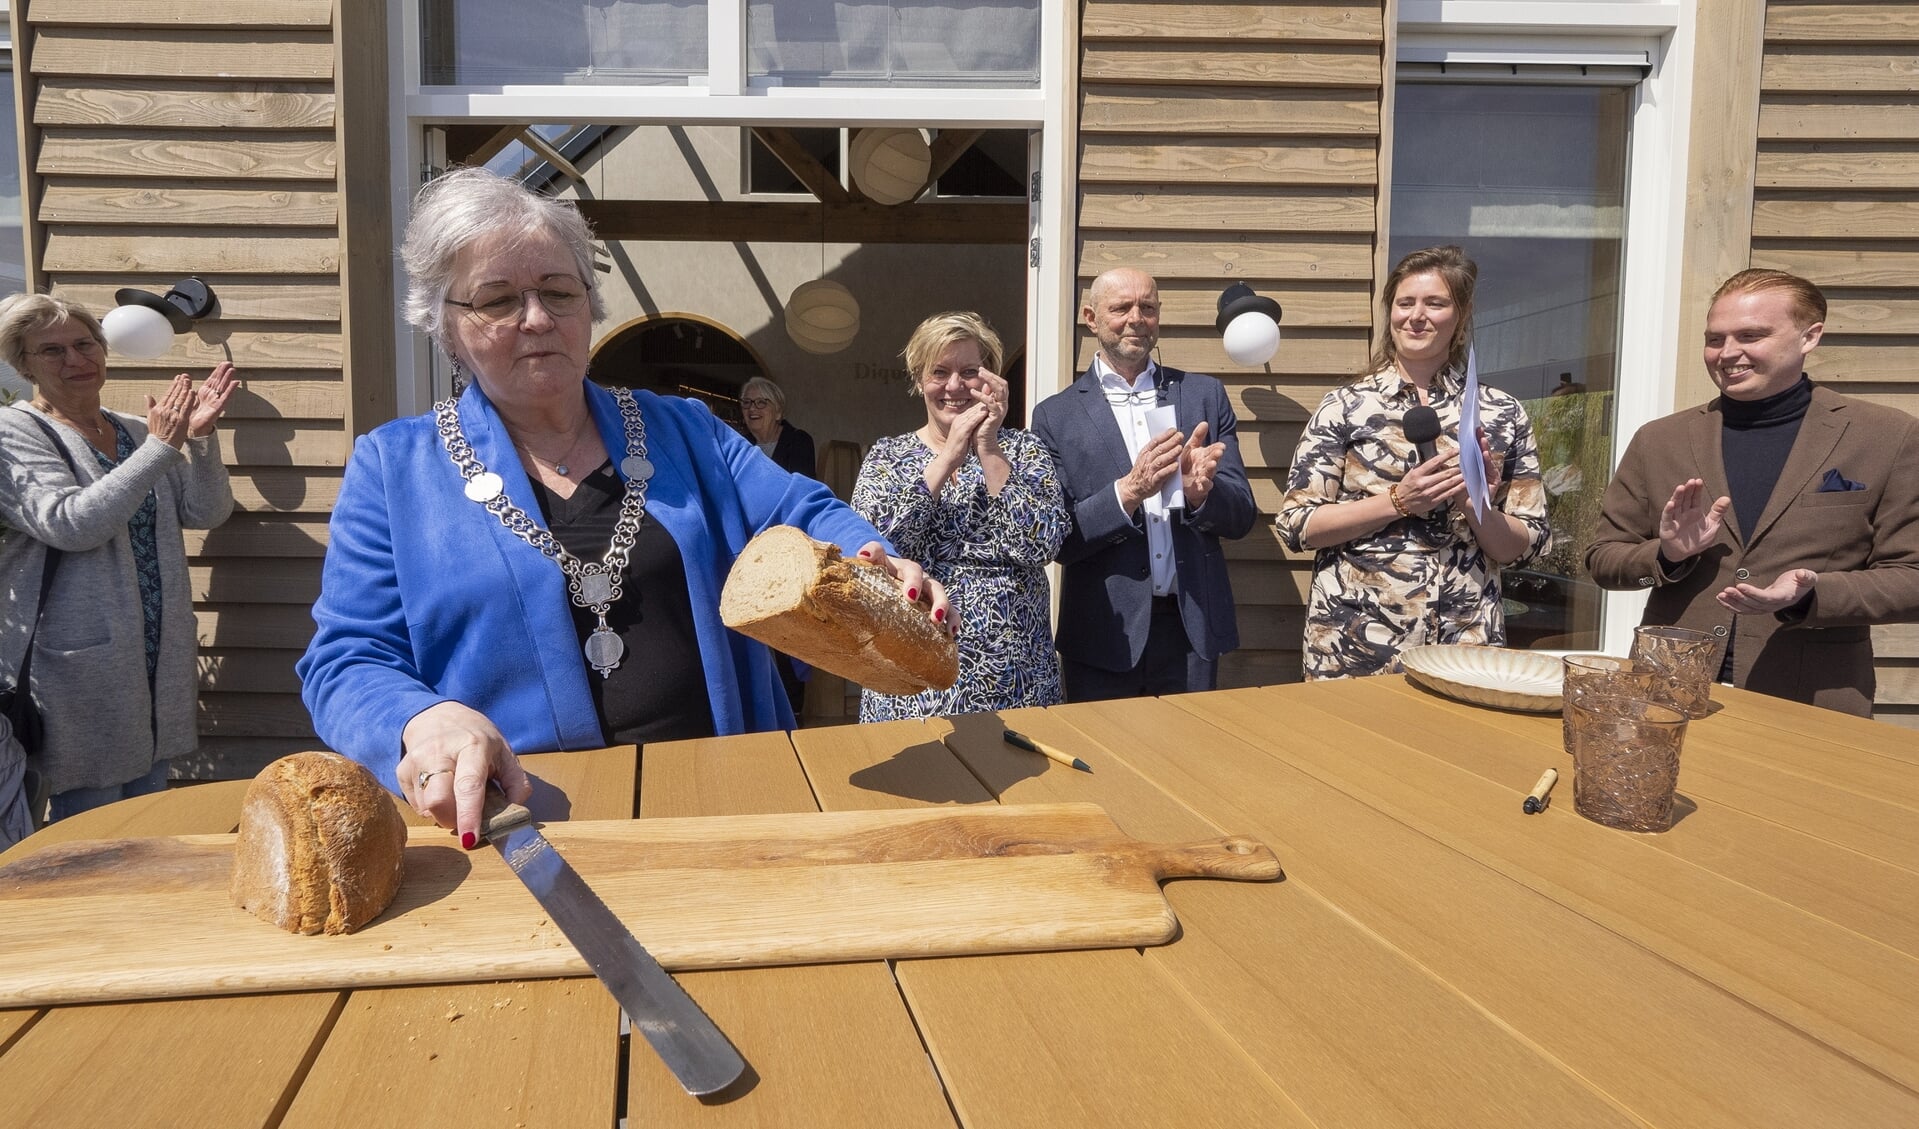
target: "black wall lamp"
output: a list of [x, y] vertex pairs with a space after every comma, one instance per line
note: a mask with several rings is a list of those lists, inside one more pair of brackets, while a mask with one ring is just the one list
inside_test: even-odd
[[1281, 339], [1279, 324], [1282, 313], [1281, 305], [1273, 298], [1261, 296], [1244, 282], [1235, 282], [1226, 288], [1219, 298], [1216, 327], [1222, 335], [1225, 351], [1235, 363], [1248, 366], [1263, 366], [1275, 355]]
[[153, 359], [167, 352], [175, 335], [189, 331], [195, 321], [213, 313], [216, 298], [211, 288], [197, 276], [179, 281], [161, 297], [139, 288], [122, 288], [115, 291], [116, 307], [101, 320], [109, 346], [115, 353], [134, 359]]

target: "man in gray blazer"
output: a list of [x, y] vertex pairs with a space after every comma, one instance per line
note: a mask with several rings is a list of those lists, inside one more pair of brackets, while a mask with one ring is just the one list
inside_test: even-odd
[[1715, 294], [1706, 325], [1704, 361], [1721, 396], [1638, 429], [1608, 489], [1586, 568], [1604, 588], [1651, 588], [1644, 622], [1705, 630], [1722, 642], [1720, 679], [1743, 688], [1869, 717], [1875, 688], [1871, 624], [1919, 621], [1919, 421], [1906, 413], [1842, 395], [1808, 380], [1804, 361], [1822, 337], [1827, 300], [1814, 284], [1785, 272], [1749, 269], [1728, 279]]
[[[1080, 313], [1100, 345], [1091, 366], [1070, 386], [1035, 407], [1032, 428], [1053, 454], [1073, 525], [1056, 558], [1063, 568], [1057, 636], [1067, 700], [1081, 701], [1215, 689], [1218, 657], [1238, 646], [1236, 615], [1220, 539], [1243, 537], [1257, 516], [1237, 444], [1236, 419], [1223, 386], [1214, 378], [1157, 365], [1151, 356], [1159, 334], [1159, 300], [1155, 280], [1141, 271], [1120, 267], [1096, 278]], [[1177, 471], [1182, 477], [1185, 508], [1160, 511], [1147, 503]], [[1178, 425], [1154, 433], [1145, 420], [1148, 409], [1173, 405]]]

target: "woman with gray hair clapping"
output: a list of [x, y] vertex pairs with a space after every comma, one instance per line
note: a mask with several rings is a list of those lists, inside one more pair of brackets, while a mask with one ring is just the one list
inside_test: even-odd
[[[33, 388], [32, 400], [0, 412], [0, 442], [6, 473], [0, 475], [0, 518], [10, 530], [0, 541], [0, 574], [8, 577], [11, 594], [0, 610], [0, 682], [32, 695], [44, 728], [34, 765], [44, 776], [53, 819], [166, 787], [168, 761], [197, 747], [197, 637], [182, 529], [218, 526], [234, 506], [215, 428], [235, 388], [234, 367], [223, 362], [197, 390], [182, 372], [157, 397], [147, 396], [145, 416], [109, 411], [101, 400], [107, 375], [105, 335], [91, 312], [58, 297], [22, 294], [0, 301], [0, 352]], [[14, 778], [13, 766], [0, 765], [0, 782]], [[9, 832], [0, 826], [0, 848], [8, 845]], [[24, 666], [29, 686], [17, 686]]]
[[522, 802], [531, 790], [517, 754], [791, 727], [793, 718], [765, 647], [724, 629], [718, 617], [719, 594], [736, 555], [761, 528], [785, 523], [881, 564], [916, 598], [924, 588], [943, 617], [945, 596], [912, 561], [895, 561], [874, 529], [818, 483], [782, 472], [697, 401], [601, 387], [585, 378], [594, 322], [603, 316], [589, 228], [576, 209], [480, 169], [456, 169], [420, 191], [401, 251], [410, 277], [407, 317], [435, 340], [470, 383], [425, 415], [386, 424], [357, 441], [332, 519], [314, 639], [297, 667], [319, 735], [474, 846], [488, 779]]

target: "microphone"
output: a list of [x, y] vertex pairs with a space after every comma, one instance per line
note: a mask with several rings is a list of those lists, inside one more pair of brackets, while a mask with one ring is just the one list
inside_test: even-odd
[[1417, 460], [1422, 463], [1433, 459], [1437, 454], [1435, 440], [1442, 434], [1442, 425], [1434, 409], [1426, 405], [1418, 405], [1408, 410], [1403, 416], [1402, 429], [1406, 439], [1414, 443], [1417, 451]]

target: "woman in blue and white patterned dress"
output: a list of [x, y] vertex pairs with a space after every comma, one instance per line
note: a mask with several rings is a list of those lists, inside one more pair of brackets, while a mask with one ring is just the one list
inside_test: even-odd
[[1050, 626], [1050, 591], [1044, 571], [1068, 531], [1069, 519], [1051, 455], [1029, 431], [1003, 428], [1008, 386], [997, 374], [1002, 356], [1001, 340], [983, 318], [973, 313], [943, 313], [927, 319], [914, 331], [903, 354], [912, 377], [911, 391], [925, 399], [927, 424], [913, 433], [879, 440], [867, 453], [854, 490], [852, 505], [890, 539], [899, 555], [918, 561], [946, 589], [958, 626], [959, 674], [953, 688], [900, 696], [862, 692], [861, 722], [948, 715], [1061, 702], [1060, 668]]

